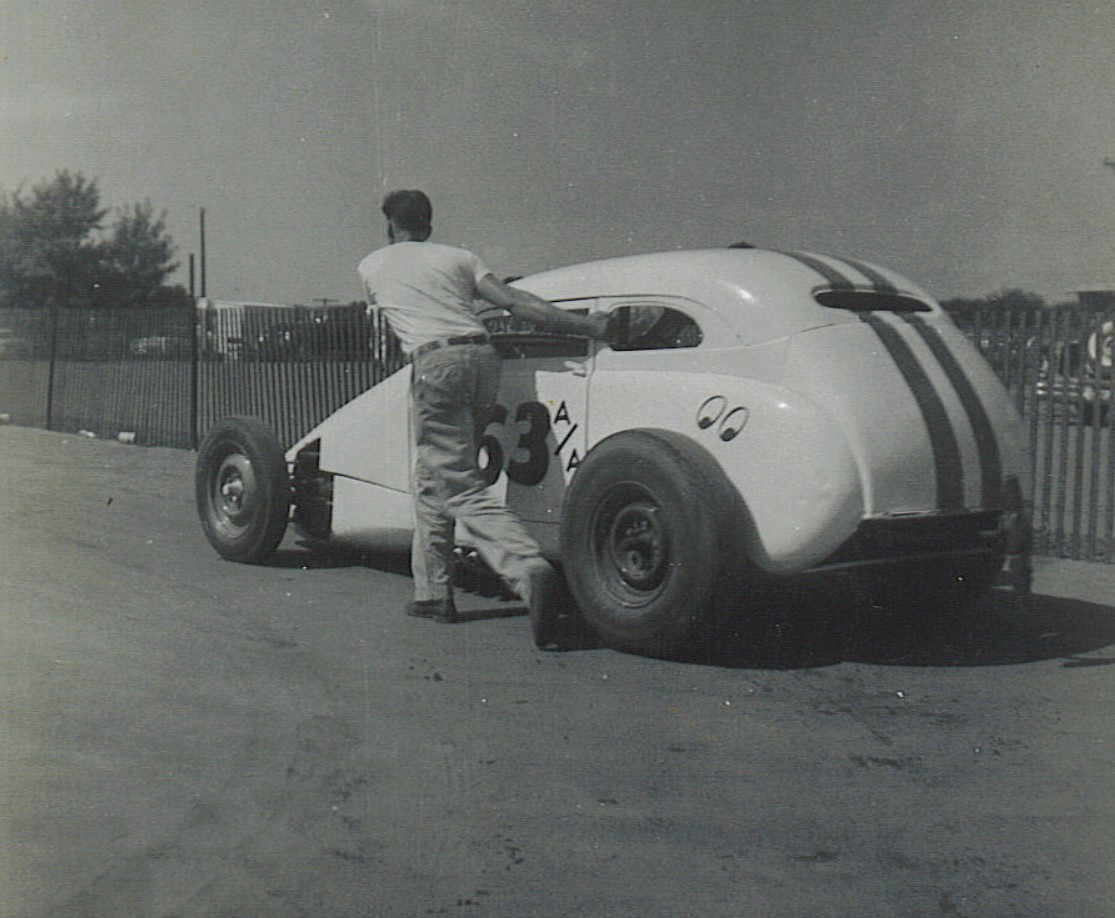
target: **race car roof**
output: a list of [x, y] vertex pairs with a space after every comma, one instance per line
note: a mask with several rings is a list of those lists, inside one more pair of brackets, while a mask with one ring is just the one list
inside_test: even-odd
[[[852, 310], [911, 308], [936, 311], [939, 307], [924, 291], [897, 273], [867, 262], [803, 252], [784, 252], [754, 248], [731, 248], [664, 252], [606, 259], [559, 268], [522, 278], [514, 284], [552, 301], [610, 297], [675, 297], [702, 303], [733, 325], [745, 323], [762, 338], [775, 337], [818, 325], [855, 320]], [[845, 295], [838, 298], [817, 295], [834, 291]]]

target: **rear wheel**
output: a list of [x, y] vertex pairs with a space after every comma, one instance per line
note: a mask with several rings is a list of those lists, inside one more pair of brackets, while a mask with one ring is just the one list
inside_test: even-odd
[[248, 417], [234, 417], [220, 421], [208, 434], [199, 447], [195, 475], [195, 496], [202, 528], [210, 543], [223, 558], [240, 562], [258, 563], [267, 559], [281, 543], [288, 521], [291, 487], [283, 450], [275, 435], [259, 420]]
[[605, 643], [622, 650], [658, 656], [676, 653], [712, 631], [729, 569], [742, 563], [730, 515], [741, 502], [710, 455], [688, 439], [668, 431], [648, 430], [619, 433], [595, 446], [578, 469], [566, 497], [562, 527], [562, 561], [571, 592], [585, 619]]

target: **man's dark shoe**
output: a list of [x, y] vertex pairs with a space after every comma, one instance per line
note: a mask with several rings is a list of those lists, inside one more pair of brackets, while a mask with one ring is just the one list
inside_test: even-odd
[[536, 647], [542, 651], [559, 652], [578, 649], [585, 646], [584, 635], [579, 633], [573, 602], [563, 578], [548, 564], [544, 567], [540, 566], [531, 576], [529, 604], [532, 633]]
[[457, 623], [459, 620], [455, 605], [451, 598], [445, 599], [423, 600], [410, 601], [406, 610], [408, 615], [447, 624]]

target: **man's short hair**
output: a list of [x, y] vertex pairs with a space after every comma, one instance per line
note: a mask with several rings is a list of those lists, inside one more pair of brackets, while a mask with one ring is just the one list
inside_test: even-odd
[[399, 228], [411, 233], [420, 234], [429, 232], [432, 219], [432, 205], [427, 195], [419, 190], [395, 190], [386, 195], [383, 201], [382, 210], [387, 219]]

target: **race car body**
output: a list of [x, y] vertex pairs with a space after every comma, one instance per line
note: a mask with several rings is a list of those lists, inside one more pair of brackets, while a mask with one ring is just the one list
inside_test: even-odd
[[[804, 253], [734, 248], [664, 253], [598, 261], [530, 276], [517, 284], [565, 309], [614, 314], [617, 335], [609, 344], [503, 327], [491, 335], [504, 360], [500, 402], [487, 426], [479, 457], [486, 475], [565, 571], [575, 598], [591, 623], [614, 645], [653, 653], [677, 648], [710, 624], [712, 614], [693, 607], [739, 605], [752, 582], [830, 569], [927, 562], [952, 564], [954, 579], [989, 585], [1012, 545], [1024, 542], [1026, 461], [1018, 418], [992, 370], [927, 293], [894, 272], [858, 261]], [[367, 548], [406, 545], [410, 527], [407, 367], [346, 405], [284, 452], [293, 476], [294, 520], [314, 537]]]

